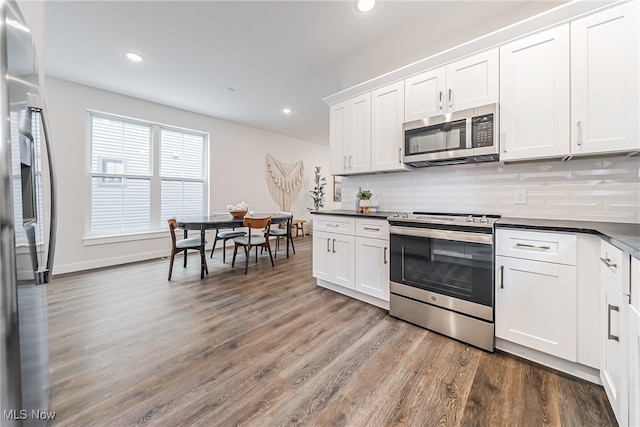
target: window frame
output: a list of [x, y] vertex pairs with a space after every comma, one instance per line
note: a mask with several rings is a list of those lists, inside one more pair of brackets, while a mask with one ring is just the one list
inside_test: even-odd
[[[202, 214], [206, 216], [209, 211], [209, 171], [210, 133], [142, 119], [138, 119], [111, 113], [87, 109], [86, 114], [85, 176], [85, 189], [84, 193], [86, 197], [85, 208], [83, 245], [88, 246], [142, 240], [166, 237], [166, 225], [161, 217], [162, 195], [161, 187], [163, 179], [167, 180], [203, 182], [203, 205]], [[92, 232], [92, 197], [93, 193], [92, 182], [93, 178], [107, 178], [115, 175], [101, 172], [93, 172], [92, 168], [93, 142], [92, 138], [94, 117], [145, 126], [149, 126], [151, 130], [150, 153], [150, 169], [148, 175], [138, 175], [122, 173], [117, 175], [123, 178], [123, 182], [127, 179], [148, 179], [150, 188], [150, 228], [137, 230], [114, 230], [102, 232]], [[199, 136], [203, 137], [203, 179], [189, 178], [177, 178], [160, 176], [161, 148], [161, 129], [170, 131]], [[99, 185], [114, 186], [121, 186], [123, 183], [102, 183]]]

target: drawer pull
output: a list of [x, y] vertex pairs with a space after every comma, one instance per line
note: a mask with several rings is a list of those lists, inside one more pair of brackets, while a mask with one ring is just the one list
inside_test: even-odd
[[617, 264], [615, 263], [611, 263], [611, 259], [609, 258], [603, 258], [601, 257], [600, 259], [607, 267], [617, 269]]
[[380, 231], [380, 228], [366, 227], [365, 225], [364, 230], [373, 231]]
[[516, 243], [517, 248], [518, 247], [522, 247], [540, 249], [547, 250], [551, 249], [551, 247], [546, 245], [536, 245], [521, 243]]
[[619, 307], [614, 305], [608, 304], [608, 328], [607, 326], [608, 338], [610, 340], [619, 341], [619, 336], [616, 336], [611, 333], [611, 312], [614, 311], [619, 312]]

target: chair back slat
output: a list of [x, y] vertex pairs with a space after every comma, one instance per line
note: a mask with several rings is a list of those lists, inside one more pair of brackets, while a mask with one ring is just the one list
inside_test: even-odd
[[178, 228], [176, 219], [174, 218], [170, 218], [167, 220], [169, 225], [172, 242], [172, 246], [175, 250], [176, 244], [176, 240], [175, 229], [177, 229]]

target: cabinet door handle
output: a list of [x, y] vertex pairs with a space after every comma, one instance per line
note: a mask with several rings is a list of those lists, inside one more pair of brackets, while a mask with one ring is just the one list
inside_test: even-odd
[[349, 168], [350, 170], [353, 166], [352, 165], [352, 155], [349, 155]]
[[504, 265], [501, 265], [500, 268], [500, 289], [504, 289]]
[[383, 258], [384, 264], [387, 264], [388, 263], [387, 258], [387, 252], [388, 248], [386, 247], [384, 247], [384, 251]]
[[611, 263], [611, 259], [609, 258], [603, 258], [601, 257], [600, 259], [607, 267], [617, 269], [617, 264], [615, 263]]
[[503, 152], [505, 153], [507, 152], [506, 135], [506, 131], [503, 131], [502, 134], [502, 142]]
[[380, 229], [379, 228], [367, 227], [365, 225], [364, 230], [373, 231], [380, 231]]
[[619, 336], [613, 335], [611, 332], [611, 312], [614, 311], [619, 312], [619, 307], [614, 305], [608, 304], [608, 325], [607, 329], [608, 337], [609, 340], [619, 341]]
[[335, 243], [336, 239], [333, 239], [332, 244], [332, 252], [334, 253], [336, 252], [335, 247]]
[[441, 91], [439, 91], [439, 107], [440, 111], [443, 111], [443, 92]]
[[452, 89], [449, 89], [448, 94], [449, 99], [448, 104], [450, 109], [452, 108], [453, 98], [453, 93]]
[[540, 249], [547, 250], [551, 249], [550, 246], [544, 245], [536, 245], [521, 243], [516, 243], [516, 247], [522, 247]]
[[400, 146], [398, 149], [399, 155], [398, 159], [399, 163], [402, 163], [402, 149]]
[[580, 146], [582, 145], [582, 121], [580, 120], [578, 121], [577, 122], [577, 145]]
[[327, 239], [327, 252], [330, 252], [330, 246], [329, 248], [330, 242], [330, 240], [332, 239], [328, 238]]
[[343, 161], [343, 165], [345, 170], [347, 169], [347, 157], [345, 154]]

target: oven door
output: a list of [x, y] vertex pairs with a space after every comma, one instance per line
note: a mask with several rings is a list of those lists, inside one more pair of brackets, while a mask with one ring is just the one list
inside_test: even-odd
[[[494, 303], [493, 280], [493, 234], [425, 228], [391, 226], [390, 231], [390, 281], [395, 283], [464, 301], [492, 308]], [[416, 292], [422, 295], [430, 295], [423, 292]]]

